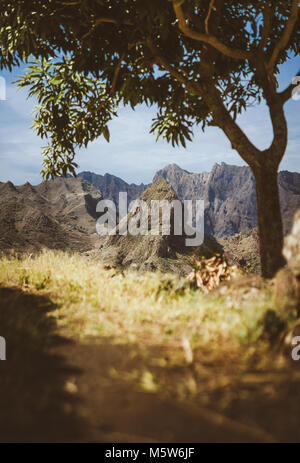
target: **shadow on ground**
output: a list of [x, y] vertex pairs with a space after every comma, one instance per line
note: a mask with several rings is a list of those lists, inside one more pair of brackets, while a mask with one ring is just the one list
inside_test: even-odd
[[55, 319], [46, 315], [56, 307], [48, 298], [31, 294], [12, 288], [0, 288], [0, 334], [6, 339], [7, 361], [0, 361], [0, 408], [1, 412], [0, 427], [0, 441], [4, 442], [15, 441], [52, 441], [69, 440], [74, 441], [80, 437], [83, 424], [83, 420], [78, 418], [73, 411], [77, 400], [65, 387], [69, 377], [80, 374], [79, 369], [68, 366], [62, 356], [51, 353], [52, 348], [60, 346], [62, 348], [71, 342], [54, 334], [55, 326]]
[[77, 379], [77, 386], [83, 398], [86, 416], [89, 416], [90, 434], [92, 441], [113, 442], [224, 442], [268, 442], [274, 440], [272, 436], [256, 426], [249, 426], [233, 420], [194, 401], [195, 395], [188, 401], [186, 395], [182, 401], [176, 392], [176, 386], [182, 387], [185, 380], [189, 381], [191, 372], [188, 366], [179, 364], [167, 367], [157, 365], [162, 360], [168, 358], [170, 352], [162, 346], [151, 346], [143, 347], [132, 344], [125, 345], [111, 344], [106, 340], [99, 338], [97, 344], [74, 344], [66, 346], [64, 350], [66, 357], [75, 368], [84, 365], [82, 373]]
[[174, 347], [125, 344], [116, 344], [111, 340], [99, 337], [79, 341], [57, 336], [57, 327], [53, 312], [56, 306], [49, 298], [28, 293], [19, 289], [9, 288], [0, 288], [0, 335], [6, 338], [7, 348], [7, 361], [0, 361], [0, 442], [7, 442], [241, 442], [300, 441], [300, 373], [288, 365], [279, 368], [272, 364], [272, 358], [268, 359], [263, 366], [254, 357], [246, 360], [242, 356], [243, 351], [248, 356], [247, 349], [235, 351], [223, 347], [214, 351], [202, 349], [195, 353], [193, 365], [186, 364], [180, 345]]

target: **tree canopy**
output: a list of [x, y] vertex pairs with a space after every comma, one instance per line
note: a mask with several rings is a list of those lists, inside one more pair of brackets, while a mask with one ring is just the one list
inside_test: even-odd
[[[38, 102], [34, 127], [41, 136], [48, 139], [49, 145], [44, 148], [44, 174], [46, 178], [59, 174], [74, 173], [76, 148], [84, 146], [102, 134], [109, 140], [108, 123], [115, 114], [120, 103], [134, 107], [139, 104], [156, 105], [157, 111], [151, 130], [172, 143], [185, 145], [186, 139], [191, 140], [193, 125], [220, 125], [212, 110], [204, 85], [213, 84], [215, 94], [210, 97], [219, 100], [227, 111], [231, 128], [239, 129], [234, 123], [238, 114], [254, 101], [260, 101], [264, 92], [264, 79], [275, 87], [278, 65], [300, 50], [300, 25], [298, 17], [298, 2], [290, 0], [278, 1], [258, 0], [254, 1], [196, 0], [175, 1], [161, 0], [103, 0], [53, 1], [1, 0], [0, 33], [1, 52], [0, 67], [9, 69], [23, 61], [33, 60], [26, 75], [18, 83], [30, 87], [29, 95], [36, 95]], [[266, 72], [259, 72], [260, 64], [266, 68]], [[238, 132], [237, 136], [243, 138], [244, 134]]]

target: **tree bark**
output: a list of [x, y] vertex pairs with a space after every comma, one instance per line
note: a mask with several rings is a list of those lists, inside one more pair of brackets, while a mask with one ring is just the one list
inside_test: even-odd
[[279, 269], [285, 265], [285, 261], [282, 255], [283, 237], [283, 229], [280, 206], [277, 168], [272, 166], [264, 166], [252, 168], [256, 183], [257, 209], [259, 234], [260, 238], [260, 251], [262, 271], [262, 276], [266, 278], [273, 278]]

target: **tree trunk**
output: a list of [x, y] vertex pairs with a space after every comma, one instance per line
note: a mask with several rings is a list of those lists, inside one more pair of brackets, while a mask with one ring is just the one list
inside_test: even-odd
[[266, 278], [272, 278], [280, 268], [284, 266], [285, 261], [282, 255], [283, 237], [283, 230], [280, 206], [277, 169], [269, 166], [260, 166], [252, 169], [256, 183], [257, 208], [260, 243], [260, 251], [262, 272], [262, 276]]
[[286, 150], [288, 134], [282, 99], [277, 93], [273, 83], [269, 82], [268, 76], [264, 65], [260, 71], [259, 79], [263, 85], [264, 95], [270, 110], [270, 114], [273, 128], [274, 136], [271, 146], [266, 150], [262, 151], [256, 148], [232, 117], [224, 103], [224, 99], [211, 76], [213, 72], [202, 67], [201, 71], [204, 77], [192, 91], [198, 92], [210, 110], [215, 124], [223, 131], [232, 144], [232, 148], [236, 150], [244, 161], [251, 167], [256, 181], [256, 187], [258, 222], [260, 241], [260, 249], [262, 272], [262, 276], [266, 278], [272, 278], [280, 268], [284, 266], [285, 261], [282, 255], [283, 237], [283, 231], [280, 206], [277, 169]]

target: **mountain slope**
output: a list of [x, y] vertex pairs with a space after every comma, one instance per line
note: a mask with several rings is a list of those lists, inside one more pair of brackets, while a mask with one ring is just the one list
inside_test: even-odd
[[[198, 174], [189, 172], [174, 164], [169, 165], [157, 172], [154, 177], [153, 182], [163, 178], [170, 183], [178, 195], [179, 199], [203, 199], [205, 203], [205, 232], [217, 237], [233, 235], [251, 229], [257, 225], [257, 216], [255, 183], [250, 167], [231, 166], [223, 163], [214, 165], [211, 171]], [[284, 171], [279, 173], [279, 184], [284, 230], [286, 234], [290, 229], [295, 211], [300, 207], [300, 174]]]
[[82, 178], [92, 184], [102, 192], [103, 198], [113, 200], [117, 205], [119, 197], [118, 198], [119, 192], [127, 192], [128, 196], [128, 202], [132, 201], [142, 194], [143, 192], [148, 186], [143, 184], [139, 185], [133, 184], [129, 184], [120, 178], [109, 174], [101, 175], [86, 171], [85, 171], [78, 174], [78, 177]]
[[[147, 204], [148, 212], [145, 216], [139, 214], [140, 208], [127, 214], [120, 222], [110, 236], [102, 237], [102, 246], [100, 252], [100, 257], [108, 263], [124, 267], [132, 265], [142, 270], [152, 270], [159, 269], [163, 271], [172, 271], [184, 274], [191, 270], [190, 266], [183, 257], [193, 252], [191, 248], [186, 246], [184, 230], [182, 235], [175, 235], [174, 224], [174, 211], [172, 210], [170, 216], [170, 229], [165, 235], [164, 231], [162, 215], [160, 213], [157, 218], [150, 217], [151, 205], [152, 200], [160, 201], [164, 200], [170, 203], [178, 198], [172, 186], [165, 180], [161, 179], [149, 186], [142, 194], [139, 198]], [[203, 244], [198, 250], [202, 256], [210, 256], [217, 252], [221, 252], [222, 248], [213, 237], [206, 235]], [[127, 235], [120, 235], [119, 230], [125, 230], [124, 224], [129, 225], [131, 220], [139, 223], [139, 229], [145, 227], [146, 233], [141, 235], [134, 236], [128, 233]], [[157, 227], [159, 234], [153, 234], [153, 230]]]
[[0, 213], [0, 249], [14, 249], [19, 251], [32, 250], [37, 250], [43, 247], [59, 249], [71, 249], [78, 250], [89, 249], [97, 237], [92, 233], [95, 233], [96, 213], [96, 204], [102, 197], [100, 191], [82, 179], [72, 178], [63, 179], [59, 178], [33, 186], [28, 183], [15, 187], [11, 182], [0, 183], [1, 208]]

